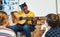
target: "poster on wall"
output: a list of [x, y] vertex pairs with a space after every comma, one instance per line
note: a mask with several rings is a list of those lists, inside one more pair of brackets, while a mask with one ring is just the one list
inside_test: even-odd
[[9, 14], [11, 13], [9, 12], [16, 11], [19, 9], [19, 0], [2, 0], [3, 4], [2, 10], [8, 13]]

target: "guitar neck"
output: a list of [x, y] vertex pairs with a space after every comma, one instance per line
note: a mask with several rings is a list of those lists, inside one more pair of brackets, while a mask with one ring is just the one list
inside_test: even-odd
[[35, 18], [39, 19], [39, 17], [20, 17], [20, 20], [33, 20]]

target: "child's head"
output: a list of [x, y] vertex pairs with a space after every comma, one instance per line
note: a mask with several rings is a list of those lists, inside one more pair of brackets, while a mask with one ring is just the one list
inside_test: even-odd
[[37, 25], [34, 27], [38, 29], [40, 28], [40, 30], [43, 24], [44, 26], [45, 18], [46, 17], [39, 17], [39, 19], [37, 19]]
[[44, 16], [43, 16], [39, 17], [39, 18], [41, 22], [41, 24], [44, 24], [45, 22], [46, 17]]
[[16, 17], [17, 13], [16, 15], [17, 11], [13, 11], [12, 13], [11, 11], [12, 22], [15, 23], [18, 21], [16, 19], [18, 18]]
[[46, 24], [51, 27], [55, 27], [60, 25], [57, 24], [59, 23], [59, 19], [57, 15], [55, 14], [48, 14], [46, 17]]
[[6, 12], [2, 11], [0, 11], [0, 26], [7, 26], [8, 22], [8, 16]]
[[42, 25], [40, 20], [37, 20], [37, 23], [35, 27], [37, 29], [41, 29], [41, 27]]

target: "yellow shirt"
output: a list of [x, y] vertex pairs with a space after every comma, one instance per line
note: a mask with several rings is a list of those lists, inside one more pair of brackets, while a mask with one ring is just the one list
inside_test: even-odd
[[[34, 12], [31, 12], [30, 10], [30, 12], [26, 14], [22, 11], [18, 11], [18, 14], [21, 14], [19, 15], [24, 14], [28, 17], [35, 17], [35, 16]], [[28, 19], [27, 24], [32, 24], [32, 22], [33, 21], [29, 20]]]

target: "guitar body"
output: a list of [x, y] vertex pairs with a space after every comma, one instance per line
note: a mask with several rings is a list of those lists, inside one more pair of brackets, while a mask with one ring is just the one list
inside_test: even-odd
[[21, 14], [21, 15], [17, 13], [14, 13], [15, 17], [16, 17], [16, 21], [18, 22], [15, 23], [23, 24], [27, 21], [25, 20], [20, 20], [20, 17], [26, 17], [26, 15], [25, 14]]
[[[35, 22], [36, 23], [36, 21], [35, 20], [38, 19], [38, 17], [35, 17], [35, 18], [34, 17], [28, 17], [28, 16], [26, 16], [26, 14], [18, 14], [18, 13], [14, 13], [15, 16], [16, 17], [16, 20], [17, 22], [16, 23], [22, 24], [22, 25], [25, 24], [27, 22], [27, 24], [31, 23], [31, 20], [33, 20], [33, 22]], [[22, 19], [20, 19], [22, 17]], [[27, 21], [29, 21], [27, 22]], [[28, 23], [29, 22], [29, 23]]]
[[18, 22], [19, 24], [23, 24], [27, 21], [25, 20], [20, 20], [20, 18], [21, 17], [27, 17], [25, 16], [27, 15], [24, 14], [20, 15], [20, 16], [18, 19], [19, 19]]

